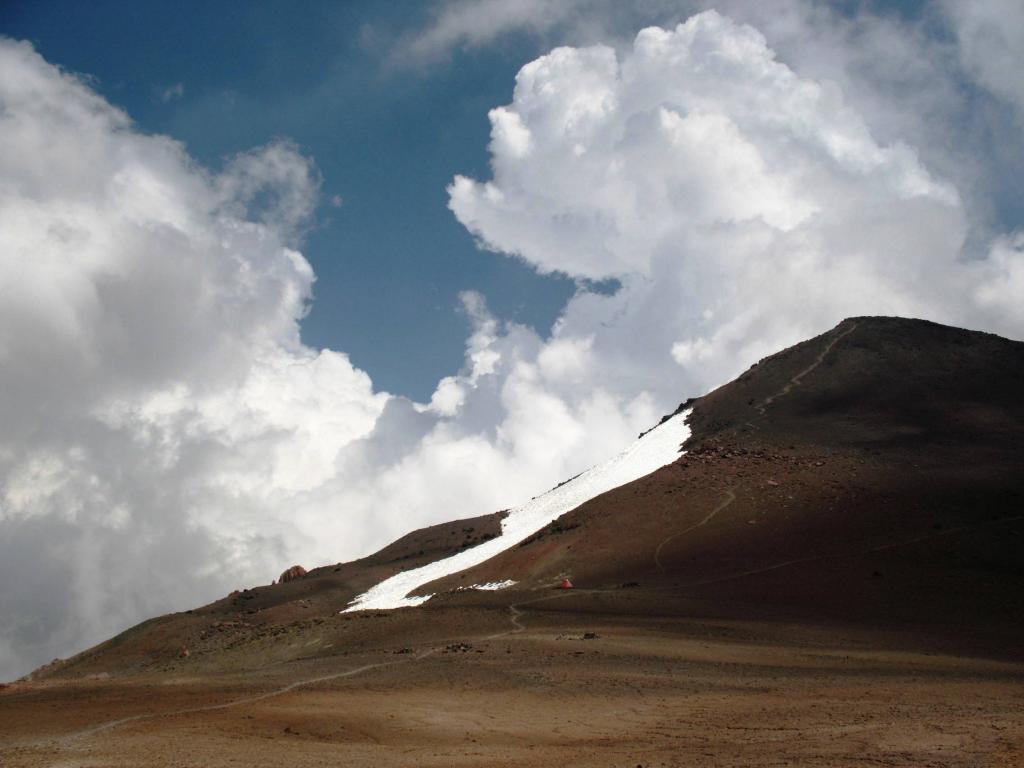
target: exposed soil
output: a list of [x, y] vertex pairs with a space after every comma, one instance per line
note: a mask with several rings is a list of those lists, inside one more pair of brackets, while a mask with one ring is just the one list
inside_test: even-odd
[[[1024, 664], [895, 649], [910, 638], [849, 628], [739, 621], [643, 617], [628, 612], [654, 598], [639, 590], [546, 594], [543, 603], [524, 603], [500, 614], [482, 607], [462, 608], [463, 631], [411, 649], [389, 647], [219, 679], [183, 676], [16, 686], [0, 695], [0, 761], [4, 766], [337, 765], [414, 766], [475, 765], [566, 766], [854, 766], [1016, 766], [1024, 759]], [[444, 625], [450, 610], [433, 608], [424, 617]], [[378, 643], [389, 632], [378, 624]]]

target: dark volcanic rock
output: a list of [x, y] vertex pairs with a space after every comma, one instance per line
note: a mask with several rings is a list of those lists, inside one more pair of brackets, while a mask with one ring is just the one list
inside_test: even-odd
[[887, 317], [848, 318], [830, 331], [765, 358], [735, 380], [696, 400], [690, 423], [694, 433], [688, 448], [720, 439], [739, 444], [857, 446], [898, 446], [921, 450], [938, 443], [969, 443], [1004, 447], [1018, 444], [1024, 425], [1024, 343], [926, 321]]

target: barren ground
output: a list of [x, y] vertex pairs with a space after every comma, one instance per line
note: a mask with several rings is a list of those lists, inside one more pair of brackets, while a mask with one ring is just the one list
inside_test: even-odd
[[[607, 611], [645, 605], [659, 597], [642, 589], [607, 593], [545, 594], [512, 610], [460, 606], [457, 632], [445, 638], [443, 609], [433, 642], [412, 648], [388, 643], [390, 619], [379, 621], [377, 650], [290, 663], [258, 673], [212, 677], [169, 676], [18, 684], [0, 692], [0, 764], [7, 766], [230, 766], [238, 765], [509, 766], [1024, 766], [1024, 665], [1018, 661], [944, 655], [929, 648], [929, 639], [902, 632], [716, 619], [643, 618]], [[275, 693], [294, 682], [332, 675], [338, 676]]]

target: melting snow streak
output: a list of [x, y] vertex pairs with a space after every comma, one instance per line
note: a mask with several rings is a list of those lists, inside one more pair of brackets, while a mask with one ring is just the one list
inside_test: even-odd
[[646, 475], [675, 460], [680, 452], [680, 445], [689, 437], [690, 431], [686, 423], [690, 410], [673, 417], [646, 434], [617, 456], [584, 472], [572, 480], [510, 511], [503, 521], [501, 535], [480, 545], [413, 570], [399, 573], [383, 581], [356, 598], [344, 612], [371, 609], [387, 609], [420, 605], [433, 595], [409, 596], [411, 592], [433, 581], [477, 565], [512, 547], [559, 517], [601, 494]]
[[498, 591], [513, 586], [516, 582], [513, 580], [505, 580], [498, 582], [492, 582], [481, 584], [476, 584], [465, 587], [459, 587], [460, 590]]

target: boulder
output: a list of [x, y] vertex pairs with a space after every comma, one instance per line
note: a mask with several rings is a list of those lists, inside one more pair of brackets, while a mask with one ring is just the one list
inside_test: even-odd
[[285, 583], [299, 578], [307, 574], [307, 570], [300, 565], [294, 565], [283, 572], [278, 579], [278, 583]]

